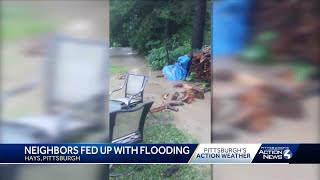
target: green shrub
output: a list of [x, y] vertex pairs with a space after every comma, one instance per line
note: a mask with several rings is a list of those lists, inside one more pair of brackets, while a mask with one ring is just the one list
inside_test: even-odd
[[190, 44], [186, 45], [180, 46], [171, 51], [170, 54], [173, 60], [176, 61], [178, 57], [182, 56], [186, 54], [189, 54], [191, 51], [191, 45]]
[[171, 64], [175, 62], [179, 56], [182, 56], [191, 52], [191, 46], [186, 44], [186, 45], [179, 46], [173, 49], [168, 51], [169, 53], [169, 62], [167, 58], [166, 46], [164, 45], [158, 48], [153, 48], [153, 49], [149, 51], [149, 53], [146, 58], [148, 62], [148, 64], [153, 70], [157, 70], [161, 69], [165, 66], [169, 64]]
[[163, 46], [159, 48], [153, 48], [153, 49], [149, 51], [149, 53], [146, 58], [148, 62], [148, 64], [151, 68], [155, 70], [160, 68], [168, 64], [166, 56], [166, 48], [167, 47]]

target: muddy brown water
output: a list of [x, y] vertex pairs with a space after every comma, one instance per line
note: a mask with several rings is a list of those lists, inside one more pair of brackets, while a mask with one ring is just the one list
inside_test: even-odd
[[138, 54], [130, 48], [124, 48], [119, 47], [115, 48], [110, 48], [109, 51], [110, 56], [109, 63], [109, 64], [114, 65], [123, 66], [129, 73], [138, 74], [142, 74], [149, 75], [150, 73], [150, 68], [147, 67], [146, 63], [147, 63], [146, 59], [142, 56]]

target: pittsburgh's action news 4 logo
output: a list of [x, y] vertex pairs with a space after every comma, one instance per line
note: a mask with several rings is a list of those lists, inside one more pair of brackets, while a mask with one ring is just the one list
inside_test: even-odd
[[292, 157], [293, 153], [288, 149], [286, 150], [284, 150], [283, 153], [283, 157], [286, 159], [290, 159]]
[[286, 159], [288, 160], [292, 158], [293, 154], [289, 147], [261, 147], [260, 152], [259, 150], [259, 155], [262, 155], [262, 159], [265, 160], [277, 160]]

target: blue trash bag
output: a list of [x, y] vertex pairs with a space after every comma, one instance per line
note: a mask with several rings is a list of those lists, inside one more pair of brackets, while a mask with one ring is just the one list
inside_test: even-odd
[[177, 63], [173, 64], [175, 65], [171, 65], [165, 66], [162, 70], [162, 72], [167, 79], [170, 80], [184, 80], [186, 78], [187, 72], [187, 65], [190, 59], [187, 55], [184, 55], [179, 57]]

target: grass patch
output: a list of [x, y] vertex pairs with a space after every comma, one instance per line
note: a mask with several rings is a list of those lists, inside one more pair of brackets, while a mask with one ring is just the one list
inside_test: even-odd
[[[144, 133], [144, 143], [197, 143], [197, 140], [190, 135], [175, 127], [175, 126], [172, 122], [173, 118], [173, 114], [167, 110], [162, 112], [156, 113], [153, 115], [149, 115], [146, 121]], [[161, 175], [163, 171], [172, 166], [173, 165], [161, 164], [149, 165], [116, 165], [111, 173], [123, 173], [132, 169], [139, 166], [144, 168], [140, 171], [135, 171], [131, 174], [126, 176], [113, 177], [110, 179], [143, 179], [154, 180], [163, 179], [165, 178]], [[197, 168], [193, 165], [179, 165], [179, 170], [170, 177], [165, 179], [196, 179], [194, 180], [208, 179], [209, 175], [209, 170]]]
[[114, 75], [123, 73], [127, 71], [127, 69], [123, 66], [111, 64], [109, 67], [109, 69], [110, 75]]
[[23, 5], [25, 6], [7, 6], [9, 5], [1, 7], [1, 38], [4, 40], [13, 40], [41, 33], [49, 32], [53, 30], [58, 26], [54, 23], [43, 17], [42, 13], [37, 11], [33, 9], [29, 6]]
[[168, 111], [161, 111], [163, 112], [154, 113], [154, 115], [149, 115], [147, 120], [146, 121], [144, 133], [144, 143], [198, 143], [197, 140], [190, 135], [177, 128], [176, 127], [172, 122], [173, 120], [173, 116], [172, 112]]
[[[130, 175], [126, 176], [114, 177], [109, 178], [112, 179], [116, 179], [137, 180], [135, 179], [144, 180], [158, 180], [162, 179], [185, 180], [200, 180], [207, 179], [210, 177], [205, 170], [201, 170], [197, 168], [196, 169], [194, 165], [179, 165], [179, 170], [170, 177], [166, 178], [161, 175], [163, 171], [167, 170], [166, 169], [171, 167], [173, 165], [161, 164], [152, 164], [148, 165], [138, 165], [136, 166], [141, 166], [144, 168], [140, 171], [137, 171]], [[122, 173], [129, 170], [135, 166], [135, 165], [117, 165], [114, 172], [112, 173]]]

